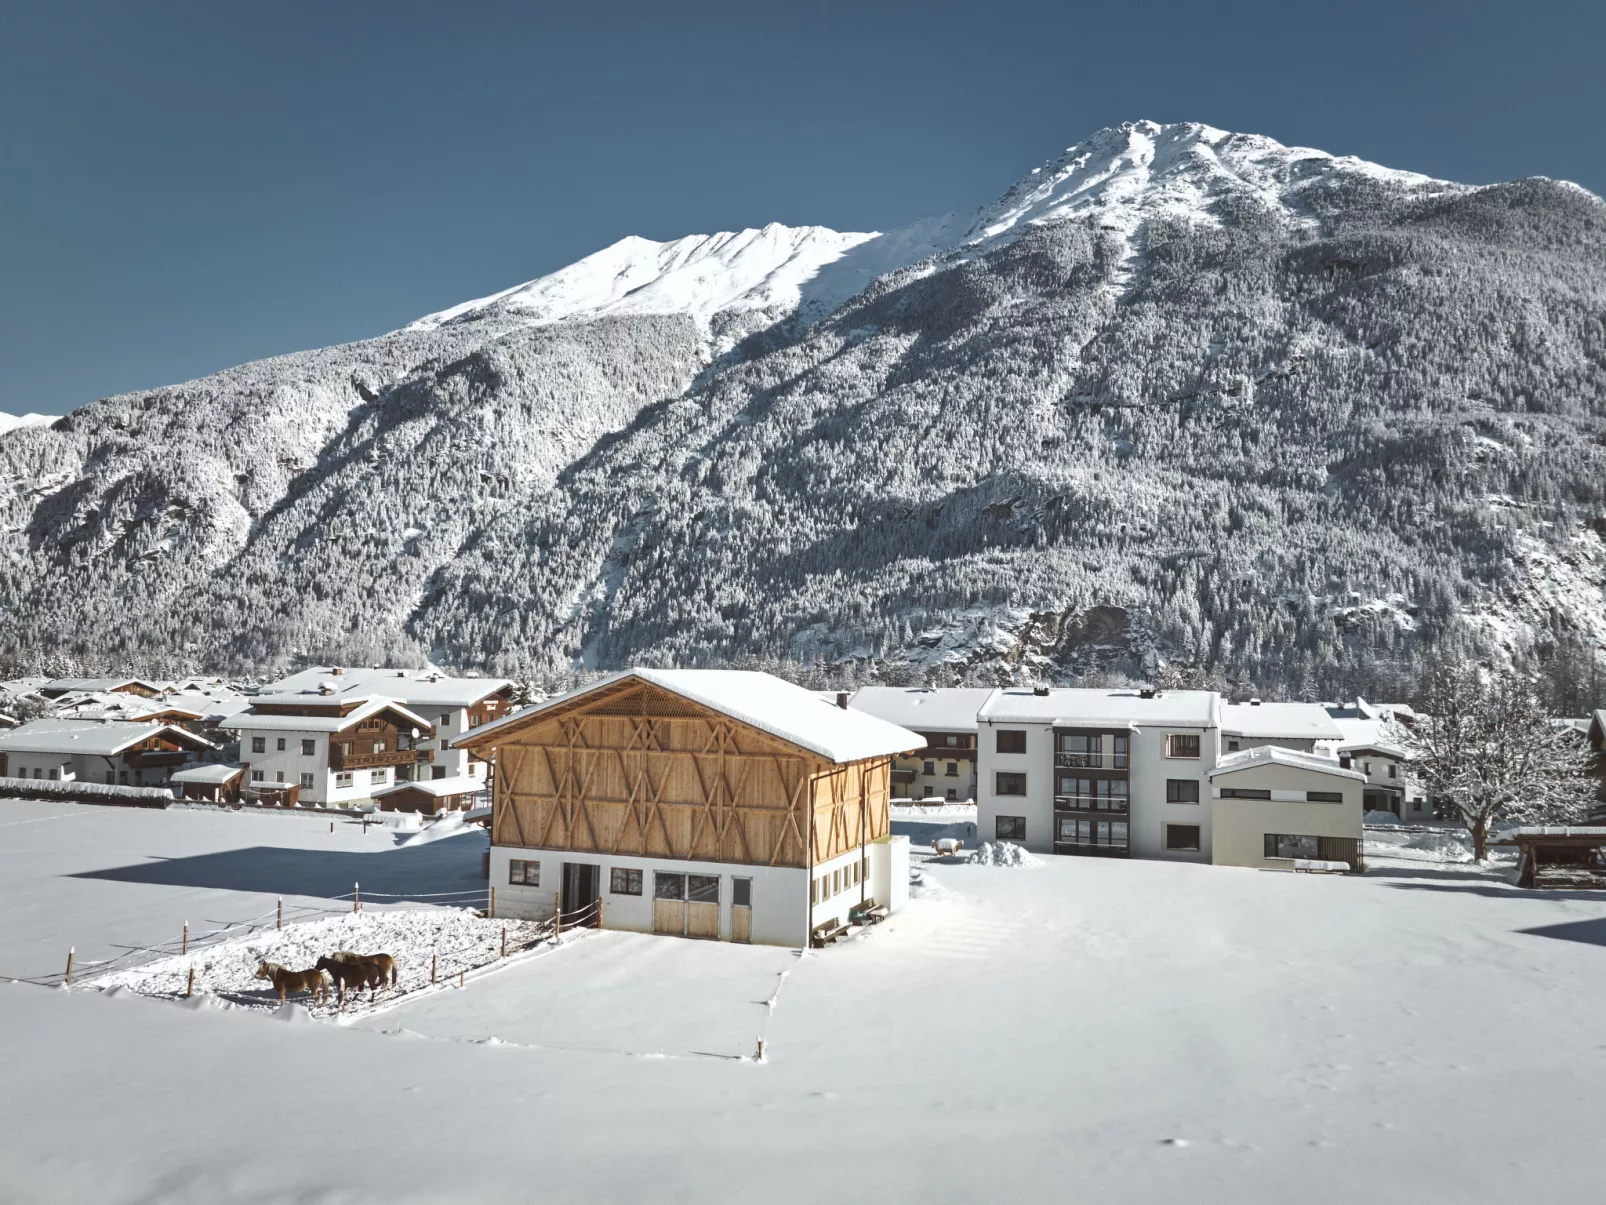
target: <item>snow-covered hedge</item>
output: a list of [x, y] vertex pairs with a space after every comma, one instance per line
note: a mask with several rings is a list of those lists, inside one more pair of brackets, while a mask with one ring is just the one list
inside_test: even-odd
[[54, 781], [4, 777], [0, 777], [0, 797], [48, 799], [141, 806], [164, 807], [173, 801], [174, 794], [167, 788], [137, 787], [76, 781]]

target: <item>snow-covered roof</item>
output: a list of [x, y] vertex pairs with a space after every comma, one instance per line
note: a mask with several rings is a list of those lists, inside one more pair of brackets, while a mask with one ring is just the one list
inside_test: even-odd
[[49, 753], [111, 756], [153, 736], [163, 735], [192, 747], [211, 748], [210, 743], [181, 728], [169, 724], [110, 720], [53, 718], [36, 720], [0, 734], [0, 750]]
[[981, 708], [978, 719], [994, 723], [1045, 723], [1066, 727], [1155, 725], [1206, 728], [1218, 726], [1219, 694], [1207, 691], [1162, 691], [1147, 699], [1133, 689], [1051, 688], [1041, 694], [1029, 687], [996, 689]]
[[1206, 775], [1211, 778], [1244, 770], [1271, 765], [1277, 765], [1365, 782], [1366, 776], [1358, 771], [1341, 767], [1335, 760], [1311, 754], [1302, 753], [1277, 746], [1260, 746], [1253, 749], [1225, 755], [1218, 762]]
[[485, 780], [467, 775], [461, 775], [438, 779], [427, 779], [408, 782], [400, 782], [372, 793], [375, 798], [405, 790], [419, 791], [436, 798], [459, 794], [476, 793], [487, 788]]
[[[433, 724], [390, 697], [368, 697], [346, 715], [265, 714], [252, 710], [227, 717], [218, 724], [219, 728], [235, 731], [277, 731], [340, 732], [384, 710], [392, 710], [422, 729], [430, 728]], [[308, 705], [318, 701], [324, 704], [347, 702], [352, 700], [311, 699], [298, 696], [273, 695], [257, 697], [253, 703], [285, 705]]]
[[528, 722], [544, 713], [629, 678], [635, 678], [685, 698], [839, 763], [908, 752], [926, 744], [919, 734], [861, 711], [840, 708], [809, 691], [763, 672], [736, 670], [672, 670], [636, 668], [607, 675], [581, 688], [561, 694], [477, 729], [453, 742], [454, 748], [480, 744], [488, 734]]
[[62, 694], [72, 692], [114, 692], [124, 687], [132, 685], [140, 686], [153, 692], [159, 692], [160, 685], [131, 677], [104, 677], [102, 678], [60, 678], [51, 680], [38, 687], [40, 691], [55, 694]]
[[852, 693], [848, 707], [916, 731], [955, 732], [975, 732], [978, 726], [977, 713], [992, 694], [992, 688], [934, 688], [864, 687]]
[[1504, 833], [1496, 844], [1507, 844], [1519, 838], [1568, 837], [1599, 837], [1606, 843], [1606, 826], [1561, 826], [1541, 825], [1539, 826], [1520, 826]]
[[1334, 741], [1342, 739], [1342, 731], [1321, 704], [1290, 702], [1223, 704], [1221, 711], [1221, 726], [1224, 734], [1267, 739], [1277, 738]]
[[170, 781], [177, 783], [191, 783], [211, 785], [224, 785], [243, 773], [244, 767], [240, 765], [218, 764], [207, 764], [187, 768], [174, 772], [170, 777]]
[[[417, 708], [446, 706], [453, 708], [469, 706], [509, 686], [511, 680], [500, 678], [453, 677], [430, 671], [388, 668], [330, 667], [312, 667], [263, 686], [261, 696], [300, 696], [303, 700], [316, 699], [339, 701], [381, 695], [398, 700], [405, 706]], [[325, 695], [319, 692], [325, 683], [334, 685], [333, 694]]]

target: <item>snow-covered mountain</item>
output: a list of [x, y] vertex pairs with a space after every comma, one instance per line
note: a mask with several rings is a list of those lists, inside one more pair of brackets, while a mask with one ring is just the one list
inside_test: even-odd
[[0, 638], [21, 660], [278, 667], [308, 658], [422, 657], [536, 676], [634, 661], [794, 660], [887, 677], [1151, 671], [1161, 659], [1279, 687], [1338, 690], [1368, 673], [1406, 672], [1438, 641], [1556, 648], [1606, 643], [1606, 250], [1606, 206], [1583, 190], [1541, 179], [1474, 188], [1195, 124], [1137, 123], [1098, 132], [1029, 174], [975, 214], [878, 234], [778, 227], [657, 242], [628, 238], [554, 274], [435, 314], [378, 339], [263, 361], [179, 386], [92, 403], [55, 425], [0, 436]]
[[0, 435], [24, 427], [45, 426], [55, 421], [54, 417], [31, 412], [20, 415], [16, 415], [0, 410]]

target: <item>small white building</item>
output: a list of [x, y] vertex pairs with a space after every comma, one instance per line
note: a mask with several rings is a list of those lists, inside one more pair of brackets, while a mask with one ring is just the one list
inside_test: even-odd
[[1263, 702], [1257, 698], [1241, 704], [1224, 703], [1221, 708], [1223, 755], [1265, 746], [1276, 746], [1302, 752], [1332, 757], [1345, 735], [1322, 704], [1295, 702]]
[[1223, 756], [1209, 775], [1212, 796], [1214, 860], [1217, 864], [1287, 869], [1297, 862], [1345, 863], [1359, 870], [1364, 862], [1362, 791], [1365, 776], [1330, 759], [1268, 744]]
[[863, 687], [845, 698], [846, 705], [920, 734], [925, 744], [919, 749], [893, 759], [893, 799], [957, 802], [973, 801], [976, 797], [978, 713], [993, 692], [991, 688], [874, 687]]
[[1334, 751], [1341, 765], [1357, 770], [1365, 777], [1364, 806], [1366, 812], [1390, 813], [1404, 822], [1427, 822], [1435, 817], [1424, 783], [1414, 771], [1412, 755], [1408, 747], [1410, 726], [1416, 722], [1416, 713], [1406, 705], [1372, 704], [1361, 698], [1352, 703], [1331, 706], [1326, 709], [1343, 736]]
[[209, 742], [177, 726], [164, 723], [90, 719], [55, 718], [32, 721], [0, 733], [0, 777], [126, 786], [167, 787], [173, 772], [214, 747]]

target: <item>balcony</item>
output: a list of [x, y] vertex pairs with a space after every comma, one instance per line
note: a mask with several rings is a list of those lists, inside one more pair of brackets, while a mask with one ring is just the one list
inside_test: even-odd
[[1061, 810], [1096, 812], [1107, 815], [1126, 815], [1129, 810], [1129, 799], [1104, 796], [1070, 795], [1055, 795], [1054, 800], [1054, 809]]
[[148, 750], [131, 750], [123, 755], [123, 761], [129, 768], [142, 769], [182, 766], [190, 756], [186, 751]]
[[434, 750], [411, 749], [378, 752], [342, 754], [337, 746], [331, 746], [329, 765], [331, 770], [340, 771], [431, 763], [435, 760]]
[[1059, 769], [1087, 769], [1128, 771], [1130, 755], [1126, 753], [1078, 753], [1056, 752], [1054, 756], [1055, 767]]

